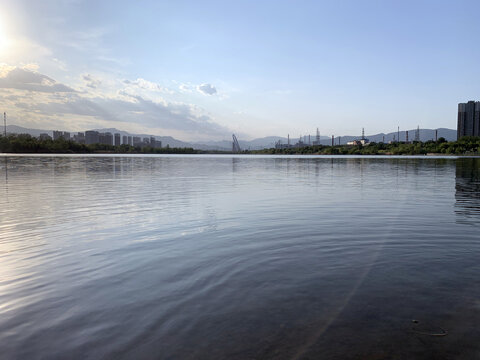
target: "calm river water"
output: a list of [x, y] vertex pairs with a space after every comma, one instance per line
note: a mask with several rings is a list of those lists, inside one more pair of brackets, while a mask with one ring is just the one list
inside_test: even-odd
[[479, 359], [480, 353], [480, 159], [364, 157], [111, 156], [0, 156], [0, 358], [5, 359]]

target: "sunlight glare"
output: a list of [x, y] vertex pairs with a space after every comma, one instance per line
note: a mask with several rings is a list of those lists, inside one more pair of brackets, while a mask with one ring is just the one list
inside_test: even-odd
[[0, 18], [0, 56], [3, 55], [4, 55], [4, 51], [6, 51], [9, 43], [7, 35], [5, 31], [5, 23], [1, 17]]

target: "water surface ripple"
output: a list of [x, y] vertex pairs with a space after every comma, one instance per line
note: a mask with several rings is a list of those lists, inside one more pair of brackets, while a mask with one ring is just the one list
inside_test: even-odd
[[[0, 346], [2, 359], [443, 359], [471, 359], [480, 357], [480, 158], [447, 159], [439, 158], [196, 156], [105, 156], [0, 156]], [[428, 336], [442, 329], [449, 333], [445, 336]]]

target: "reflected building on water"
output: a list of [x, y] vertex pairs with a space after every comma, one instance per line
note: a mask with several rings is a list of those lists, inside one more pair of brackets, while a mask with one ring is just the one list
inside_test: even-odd
[[480, 225], [480, 158], [463, 158], [457, 160], [456, 165], [455, 198], [455, 212], [458, 216], [458, 222]]

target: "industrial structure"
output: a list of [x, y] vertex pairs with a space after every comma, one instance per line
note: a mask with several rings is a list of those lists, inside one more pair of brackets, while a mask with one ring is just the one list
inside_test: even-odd
[[[359, 140], [355, 140], [348, 142], [347, 141], [347, 145], [356, 146], [360, 146], [367, 145], [369, 142], [369, 138], [368, 140], [365, 136], [364, 128], [362, 128], [362, 132], [361, 139]], [[340, 140], [339, 143], [340, 145]]]
[[275, 144], [275, 148], [278, 149], [283, 149], [300, 148], [310, 146], [317, 146], [321, 145], [320, 136], [320, 132], [318, 128], [317, 127], [316, 132], [315, 140], [312, 141], [311, 137], [313, 137], [309, 134], [310, 135], [300, 135], [299, 138], [298, 142], [294, 144], [291, 144], [290, 140], [290, 136], [288, 133], [287, 138], [287, 144], [283, 144], [281, 140], [278, 140]]
[[469, 101], [466, 103], [459, 103], [458, 106], [457, 134], [457, 140], [465, 136], [480, 136], [480, 101]]
[[316, 133], [316, 139], [313, 143], [313, 145], [321, 145], [320, 138], [320, 133], [319, 128], [317, 128]]
[[232, 147], [232, 152], [236, 153], [241, 152], [241, 149], [238, 141], [235, 135], [236, 134], [232, 134], [232, 140], [233, 138]]
[[[415, 133], [415, 140], [413, 141], [418, 142], [420, 141], [420, 129], [418, 125]], [[437, 135], [437, 131], [436, 129], [436, 133]]]

